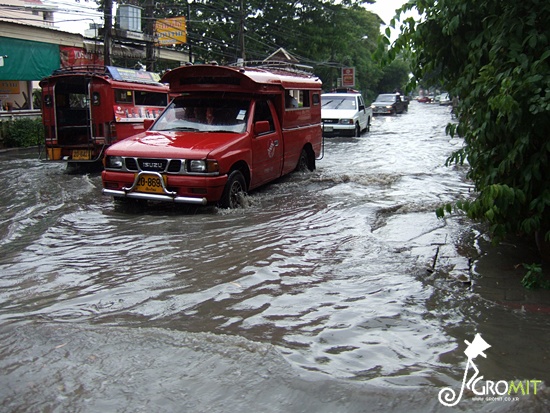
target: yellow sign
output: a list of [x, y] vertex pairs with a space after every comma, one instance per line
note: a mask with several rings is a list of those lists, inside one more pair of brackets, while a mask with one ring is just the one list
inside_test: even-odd
[[155, 23], [155, 33], [158, 45], [164, 45], [181, 44], [187, 42], [186, 35], [187, 35], [186, 28], [186, 21], [185, 17], [175, 17], [177, 18], [158, 19]]
[[19, 81], [0, 81], [0, 94], [19, 94], [20, 92], [20, 85]]

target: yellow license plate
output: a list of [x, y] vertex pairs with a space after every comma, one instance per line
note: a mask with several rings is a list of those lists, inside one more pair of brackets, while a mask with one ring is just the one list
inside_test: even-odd
[[[156, 193], [162, 194], [164, 193], [161, 182], [159, 176], [151, 174], [141, 174], [138, 179], [138, 181], [136, 185], [135, 190], [139, 192]], [[166, 177], [162, 176], [164, 182], [166, 185]]]
[[88, 150], [73, 150], [72, 153], [72, 159], [75, 160], [88, 160], [92, 159], [92, 151]]

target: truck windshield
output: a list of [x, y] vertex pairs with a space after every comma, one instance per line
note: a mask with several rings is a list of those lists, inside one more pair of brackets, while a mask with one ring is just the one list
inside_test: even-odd
[[355, 98], [353, 97], [322, 97], [322, 109], [339, 109], [343, 110], [356, 109]]
[[394, 94], [382, 94], [377, 97], [376, 101], [383, 102], [395, 102], [396, 98], [396, 95]]
[[207, 132], [220, 132], [243, 133], [246, 129], [247, 122], [250, 105], [250, 100], [229, 99], [225, 98], [213, 99], [209, 99], [182, 97], [179, 97], [174, 99], [157, 120], [150, 130], [153, 131], [184, 131]]

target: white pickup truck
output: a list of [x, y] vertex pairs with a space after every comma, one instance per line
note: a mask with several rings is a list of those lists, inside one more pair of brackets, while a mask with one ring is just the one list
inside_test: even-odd
[[345, 93], [326, 93], [321, 95], [321, 99], [322, 105], [321, 114], [323, 126], [323, 136], [343, 135], [359, 137], [362, 132], [369, 131], [372, 117], [372, 109], [366, 106], [363, 98], [360, 93], [350, 92]]

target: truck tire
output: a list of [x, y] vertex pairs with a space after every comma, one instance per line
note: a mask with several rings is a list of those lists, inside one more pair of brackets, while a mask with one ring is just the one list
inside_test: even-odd
[[315, 168], [315, 161], [310, 158], [310, 155], [306, 148], [303, 148], [300, 155], [295, 171], [300, 172], [304, 172], [313, 171]]
[[228, 208], [232, 209], [240, 206], [244, 206], [242, 198], [246, 193], [246, 182], [244, 176], [239, 170], [235, 170], [230, 173], [223, 192], [221, 198], [218, 203], [218, 206], [222, 208]]
[[356, 122], [354, 133], [354, 137], [360, 137], [361, 133], [361, 129], [359, 124], [357, 123]]

